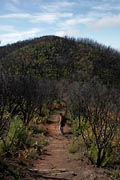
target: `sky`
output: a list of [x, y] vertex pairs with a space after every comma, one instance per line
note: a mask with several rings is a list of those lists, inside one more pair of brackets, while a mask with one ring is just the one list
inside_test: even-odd
[[0, 38], [1, 46], [28, 39], [32, 39], [36, 37], [40, 37], [46, 35], [55, 35], [63, 37], [66, 36], [78, 38], [88, 38], [98, 42], [98, 43], [120, 50], [120, 0], [0, 0]]

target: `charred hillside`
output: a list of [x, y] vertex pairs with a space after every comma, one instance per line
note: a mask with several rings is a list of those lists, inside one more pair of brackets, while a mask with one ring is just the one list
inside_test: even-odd
[[0, 47], [0, 61], [2, 69], [6, 72], [16, 76], [21, 75], [31, 75], [43, 78], [62, 79], [66, 79], [74, 81], [85, 81], [90, 79], [94, 77], [94, 76], [101, 80], [104, 83], [110, 85], [117, 86], [120, 84], [119, 80], [120, 74], [120, 53], [114, 49], [110, 48], [88, 39], [79, 39], [77, 40], [73, 38], [66, 38], [68, 37], [63, 38], [55, 36], [46, 36], [42, 37], [24, 41], [2, 47]]

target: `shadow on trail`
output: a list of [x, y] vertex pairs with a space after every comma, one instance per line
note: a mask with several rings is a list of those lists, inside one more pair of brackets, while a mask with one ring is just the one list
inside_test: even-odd
[[67, 136], [74, 134], [70, 131], [69, 132], [65, 132], [64, 135]]
[[62, 178], [52, 177], [45, 175], [41, 175], [40, 173], [36, 172], [35, 172], [31, 174], [31, 177], [33, 177], [37, 180], [39, 178], [43, 178], [41, 180], [47, 179], [48, 180], [69, 180], [65, 178]]
[[51, 120], [48, 120], [47, 122], [48, 126], [50, 124], [54, 124], [55, 122]]

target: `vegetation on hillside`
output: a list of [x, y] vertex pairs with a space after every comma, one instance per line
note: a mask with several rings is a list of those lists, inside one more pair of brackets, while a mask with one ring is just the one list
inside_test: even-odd
[[102, 81], [106, 84], [113, 86], [118, 86], [119, 82], [120, 57], [120, 53], [113, 49], [109, 47], [104, 46], [93, 41], [88, 39], [80, 39], [76, 40], [73, 38], [62, 38], [54, 36], [47, 36], [27, 41], [21, 42], [3, 47], [0, 48], [0, 61], [1, 65], [7, 73], [11, 73], [13, 75], [31, 75], [39, 77], [59, 79], [65, 79], [83, 81], [87, 80], [94, 76], [96, 76]]

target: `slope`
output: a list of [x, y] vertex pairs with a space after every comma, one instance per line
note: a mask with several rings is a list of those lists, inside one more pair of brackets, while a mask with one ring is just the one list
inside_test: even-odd
[[29, 75], [45, 78], [64, 79], [76, 81], [85, 81], [90, 79], [96, 77], [106, 84], [112, 86], [116, 86], [116, 87], [120, 84], [119, 80], [120, 72], [120, 53], [114, 49], [110, 48], [88, 39], [79, 39], [77, 40], [73, 38], [66, 38], [68, 37], [63, 38], [55, 36], [45, 36], [43, 37], [23, 42], [19, 42], [14, 45], [10, 46], [12, 50], [6, 52], [7, 47], [2, 47], [2, 52], [0, 48], [0, 53], [5, 54], [1, 56], [0, 63], [2, 64], [2, 68], [8, 73], [8, 72], [16, 76], [17, 75], [31, 76]]

